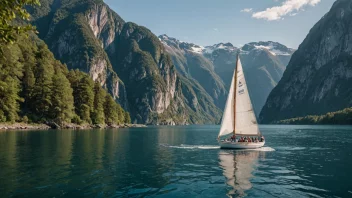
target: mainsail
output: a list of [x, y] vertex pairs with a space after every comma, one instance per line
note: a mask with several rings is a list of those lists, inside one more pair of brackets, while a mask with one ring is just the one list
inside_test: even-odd
[[260, 133], [255, 115], [253, 109], [248, 90], [241, 62], [238, 56], [235, 71], [233, 77], [226, 104], [222, 120], [221, 127], [219, 134], [219, 137], [233, 133], [237, 135], [260, 135]]

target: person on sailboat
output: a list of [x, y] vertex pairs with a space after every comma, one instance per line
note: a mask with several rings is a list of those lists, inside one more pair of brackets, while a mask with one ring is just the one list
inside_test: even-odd
[[264, 142], [265, 140], [264, 136], [261, 136], [260, 142]]
[[233, 143], [236, 139], [236, 136], [234, 135], [231, 136], [231, 140]]

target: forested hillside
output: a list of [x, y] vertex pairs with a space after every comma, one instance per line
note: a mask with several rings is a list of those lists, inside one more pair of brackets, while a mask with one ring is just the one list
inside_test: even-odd
[[351, 125], [352, 123], [352, 108], [347, 108], [340, 111], [334, 112], [330, 112], [324, 115], [310, 115], [308, 116], [295, 118], [283, 120], [282, 121], [274, 122], [274, 124], [324, 124], [328, 124]]
[[105, 90], [101, 87], [99, 83], [94, 81], [86, 74], [77, 70], [68, 71], [67, 67], [54, 58], [53, 54], [49, 50], [45, 43], [32, 34], [29, 38], [23, 35], [18, 35], [16, 44], [1, 45], [0, 68], [0, 122], [32, 122], [41, 123], [54, 122], [62, 126], [69, 123], [84, 124], [121, 124], [126, 122], [130, 122], [129, 114], [122, 109]]

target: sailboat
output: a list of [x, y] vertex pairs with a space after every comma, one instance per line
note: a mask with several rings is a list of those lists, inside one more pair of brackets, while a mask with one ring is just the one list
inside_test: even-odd
[[265, 145], [265, 141], [247, 142], [243, 142], [233, 141], [226, 138], [230, 135], [246, 137], [257, 137], [261, 136], [261, 135], [253, 109], [248, 90], [242, 65], [238, 54], [237, 57], [236, 67], [233, 76], [222, 120], [221, 126], [218, 137], [218, 141], [221, 148], [234, 149], [248, 149], [259, 148]]

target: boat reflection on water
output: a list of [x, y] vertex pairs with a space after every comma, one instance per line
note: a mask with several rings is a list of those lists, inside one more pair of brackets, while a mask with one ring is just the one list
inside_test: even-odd
[[259, 156], [260, 152], [254, 151], [227, 151], [219, 151], [219, 165], [223, 170], [223, 174], [227, 180], [227, 185], [231, 188], [227, 194], [228, 196], [233, 197], [242, 197], [246, 195], [245, 192], [252, 188], [251, 178], [253, 178], [252, 172], [256, 169]]

